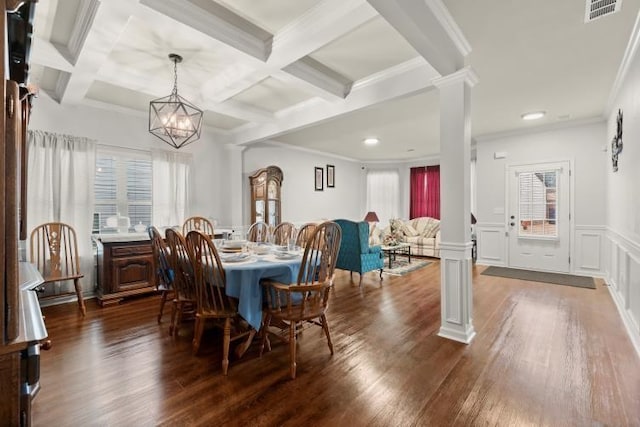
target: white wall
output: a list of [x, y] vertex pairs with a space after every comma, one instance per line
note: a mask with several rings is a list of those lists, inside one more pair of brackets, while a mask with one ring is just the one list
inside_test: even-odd
[[[35, 99], [29, 129], [40, 130], [86, 137], [96, 140], [100, 144], [149, 151], [153, 149], [173, 150], [170, 146], [148, 133], [148, 118], [143, 112], [139, 115], [129, 115], [122, 113], [83, 106], [62, 106], [43, 93], [39, 98]], [[182, 149], [193, 154], [193, 165], [190, 214], [216, 218], [220, 224], [229, 224], [231, 219], [224, 199], [229, 196], [224, 190], [224, 183], [228, 176], [227, 161], [228, 153], [210, 129], [203, 128], [201, 139]]]
[[[324, 218], [331, 219], [343, 218], [357, 220], [364, 218], [365, 213], [360, 201], [361, 196], [365, 190], [361, 183], [361, 167], [359, 163], [315, 153], [278, 146], [256, 145], [247, 148], [243, 154], [243, 174], [244, 178], [243, 189], [243, 216], [245, 224], [249, 224], [251, 212], [250, 207], [249, 176], [257, 170], [273, 164], [282, 169], [284, 178], [281, 192], [282, 196], [282, 220], [292, 222], [297, 224]], [[324, 191], [314, 191], [314, 170], [315, 166], [324, 168]], [[335, 165], [335, 188], [326, 188], [326, 164]]]
[[[601, 276], [604, 272], [604, 232], [606, 220], [606, 190], [603, 142], [606, 138], [606, 127], [604, 121], [587, 124], [568, 125], [567, 127], [479, 141], [477, 145], [477, 211], [478, 263], [494, 265], [506, 265], [507, 255], [505, 188], [505, 170], [509, 165], [564, 160], [573, 160], [574, 208], [572, 214], [574, 229], [574, 237], [571, 243], [572, 263], [571, 268], [573, 272]], [[494, 159], [494, 152], [506, 152], [506, 159]]]
[[[612, 111], [608, 117], [606, 134], [602, 142], [609, 147], [606, 158], [601, 161], [606, 171], [607, 195], [607, 252], [606, 275], [610, 290], [621, 314], [636, 349], [640, 354], [640, 143], [640, 55], [636, 49], [634, 57], [629, 57], [629, 67], [612, 105]], [[611, 142], [616, 131], [616, 119], [619, 108], [623, 111], [623, 149], [619, 156], [617, 173], [612, 171], [611, 152]], [[636, 31], [635, 49], [639, 48], [640, 40]], [[635, 29], [640, 25], [640, 14]]]

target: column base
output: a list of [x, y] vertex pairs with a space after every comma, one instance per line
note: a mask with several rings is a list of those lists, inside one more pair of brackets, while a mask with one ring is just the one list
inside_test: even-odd
[[456, 329], [452, 329], [442, 325], [437, 335], [441, 337], [459, 342], [466, 344], [470, 344], [476, 335], [476, 332], [471, 324], [470, 327], [467, 331], [461, 331]]
[[441, 327], [438, 333], [441, 337], [468, 344], [472, 341], [476, 334], [473, 325], [473, 300], [472, 296], [471, 255], [472, 242], [462, 243], [441, 242]]

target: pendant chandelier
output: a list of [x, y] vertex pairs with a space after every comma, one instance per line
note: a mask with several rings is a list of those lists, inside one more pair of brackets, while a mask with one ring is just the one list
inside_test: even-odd
[[178, 95], [177, 84], [177, 64], [181, 62], [183, 58], [179, 54], [170, 53], [169, 58], [174, 64], [174, 85], [171, 94], [165, 97], [156, 99], [150, 102], [149, 113], [149, 132], [161, 139], [165, 142], [177, 149], [189, 144], [199, 139], [201, 131], [203, 112], [198, 108], [182, 97]]

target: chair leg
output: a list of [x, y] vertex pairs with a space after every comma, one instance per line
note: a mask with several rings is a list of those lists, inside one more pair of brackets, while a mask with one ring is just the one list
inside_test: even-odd
[[[261, 330], [262, 337], [261, 341], [260, 352], [259, 354], [261, 358], [262, 357], [265, 345], [265, 344], [268, 340], [268, 329], [270, 325], [271, 317], [271, 315], [267, 314], [263, 323], [263, 326]], [[269, 346], [269, 351], [270, 349], [270, 344]]]
[[226, 318], [225, 321], [224, 329], [223, 352], [223, 356], [222, 365], [223, 375], [227, 375], [229, 363], [229, 356], [230, 338], [231, 322], [231, 318]]
[[185, 307], [184, 308], [185, 304], [183, 302], [179, 302], [178, 304], [176, 316], [176, 320], [173, 331], [174, 336], [177, 336], [178, 334], [179, 329], [181, 325]]
[[198, 315], [196, 315], [195, 323], [194, 328], [194, 337], [192, 342], [193, 352], [194, 356], [198, 353], [201, 341], [201, 339], [204, 329], [204, 320]]
[[296, 332], [295, 334], [296, 326], [296, 321], [290, 321], [289, 335], [290, 357], [290, 374], [292, 379], [296, 378]]
[[169, 328], [169, 332], [170, 336], [173, 336], [173, 332], [175, 327], [175, 323], [177, 311], [177, 302], [178, 301], [174, 300], [172, 302], [171, 319]]
[[360, 273], [359, 287], [363, 286], [362, 285], [363, 275], [364, 274]]
[[334, 354], [333, 346], [330, 335], [330, 332], [327, 320], [326, 315], [323, 314], [321, 317], [322, 326], [327, 338], [329, 348], [332, 355]]
[[352, 282], [353, 278], [353, 271], [350, 271], [350, 279]]
[[161, 323], [162, 318], [163, 314], [164, 307], [167, 299], [168, 291], [162, 291], [159, 314], [157, 320], [158, 323]]
[[380, 280], [383, 280], [383, 270], [381, 267], [380, 272]]
[[86, 316], [86, 309], [82, 293], [82, 289], [78, 278], [74, 279], [74, 285], [77, 296], [78, 304], [81, 313], [83, 317]]

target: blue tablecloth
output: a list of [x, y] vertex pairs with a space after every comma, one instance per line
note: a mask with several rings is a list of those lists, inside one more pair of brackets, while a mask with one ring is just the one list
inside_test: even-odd
[[273, 260], [272, 256], [258, 257], [257, 261], [246, 263], [223, 263], [226, 276], [226, 295], [237, 298], [239, 302], [238, 310], [240, 314], [251, 326], [257, 330], [261, 328], [262, 316], [263, 290], [259, 280], [267, 278], [283, 283], [288, 284], [296, 282], [301, 263], [301, 257], [297, 257], [291, 260]]

